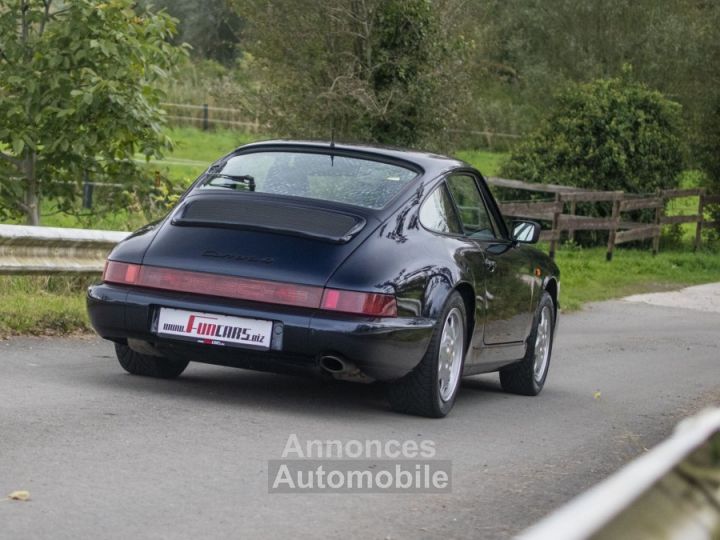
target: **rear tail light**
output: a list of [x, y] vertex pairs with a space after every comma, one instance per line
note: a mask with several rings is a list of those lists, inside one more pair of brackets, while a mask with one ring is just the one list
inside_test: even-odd
[[139, 274], [141, 267], [140, 265], [123, 263], [112, 261], [107, 261], [105, 267], [103, 275], [103, 281], [114, 283], [129, 284], [137, 284]]
[[284, 283], [221, 275], [108, 261], [103, 274], [103, 281], [112, 283], [157, 289], [200, 294], [237, 299], [326, 310], [354, 314], [381, 317], [397, 317], [397, 305], [394, 295], [358, 292]]
[[326, 288], [323, 294], [321, 309], [347, 313], [383, 317], [397, 317], [397, 304], [394, 295], [348, 291]]

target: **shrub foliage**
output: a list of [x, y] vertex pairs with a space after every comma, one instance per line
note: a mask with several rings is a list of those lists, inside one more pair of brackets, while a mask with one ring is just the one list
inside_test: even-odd
[[573, 85], [560, 93], [556, 105], [529, 138], [517, 147], [503, 167], [502, 175], [532, 182], [560, 184], [598, 190], [621, 190], [632, 193], [647, 193], [676, 186], [682, 166], [682, 147], [680, 105], [640, 84], [629, 81], [626, 73], [623, 78], [601, 79], [589, 83]]

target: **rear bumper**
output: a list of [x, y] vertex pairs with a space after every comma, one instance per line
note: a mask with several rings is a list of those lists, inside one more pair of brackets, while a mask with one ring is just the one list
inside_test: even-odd
[[[319, 370], [319, 357], [326, 355], [338, 355], [355, 364], [367, 376], [377, 380], [391, 380], [399, 378], [410, 372], [421, 360], [427, 349], [434, 325], [434, 320], [423, 318], [366, 318], [319, 312], [301, 309], [184, 294], [100, 284], [88, 288], [87, 303], [91, 323], [101, 337], [120, 342], [130, 339], [146, 340], [163, 353], [202, 362], [266, 371], [278, 371]], [[263, 352], [240, 348], [197, 344], [190, 342], [162, 338], [153, 333], [153, 322], [159, 306], [274, 321], [274, 338], [271, 350]]]

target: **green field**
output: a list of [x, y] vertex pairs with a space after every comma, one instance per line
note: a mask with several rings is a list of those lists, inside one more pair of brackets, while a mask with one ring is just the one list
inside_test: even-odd
[[[169, 130], [170, 137], [176, 142], [176, 148], [169, 154], [164, 162], [154, 162], [150, 165], [167, 171], [170, 177], [181, 182], [189, 182], [199, 175], [211, 162], [239, 146], [253, 141], [266, 139], [267, 137], [222, 130], [212, 131], [202, 131], [195, 128], [173, 128]], [[454, 156], [470, 163], [481, 171], [486, 176], [497, 176], [501, 162], [508, 154], [477, 150], [455, 152]], [[186, 160], [196, 161], [200, 164], [187, 165], [177, 162]]]
[[485, 176], [497, 176], [502, 162], [509, 154], [501, 152], [492, 152], [480, 150], [466, 150], [456, 152], [454, 156], [469, 163], [475, 167]]
[[[239, 146], [258, 140], [267, 139], [268, 136], [247, 134], [228, 130], [218, 130], [204, 131], [190, 127], [174, 127], [167, 132], [175, 143], [175, 149], [161, 160], [153, 160], [145, 165], [152, 170], [157, 170], [169, 177], [178, 189], [183, 189], [190, 185], [211, 163]], [[109, 214], [100, 215], [92, 214], [84, 217], [59, 213], [54, 205], [47, 201], [43, 203], [42, 224], [46, 226], [90, 228], [109, 230], [133, 230], [147, 221], [146, 216], [132, 210], [123, 208]], [[456, 156], [472, 164], [488, 176], [496, 175], [502, 160], [507, 154], [478, 150], [457, 152]], [[138, 161], [144, 161], [141, 155], [137, 155]]]
[[[174, 150], [167, 155], [165, 161], [153, 162], [149, 166], [166, 171], [171, 178], [184, 185], [188, 184], [207, 168], [209, 164], [236, 148], [247, 143], [268, 138], [261, 135], [251, 135], [235, 131], [221, 130], [204, 131], [190, 127], [176, 127], [169, 129], [168, 133], [175, 144]], [[192, 164], [186, 164], [178, 163], [186, 160], [196, 162]]]

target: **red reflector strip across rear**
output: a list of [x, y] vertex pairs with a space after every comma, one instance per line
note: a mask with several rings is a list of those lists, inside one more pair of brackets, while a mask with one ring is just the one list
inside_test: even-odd
[[393, 295], [349, 291], [302, 285], [290, 284], [246, 278], [164, 268], [108, 261], [103, 276], [105, 282], [157, 289], [293, 306], [372, 316], [397, 317], [397, 303]]

